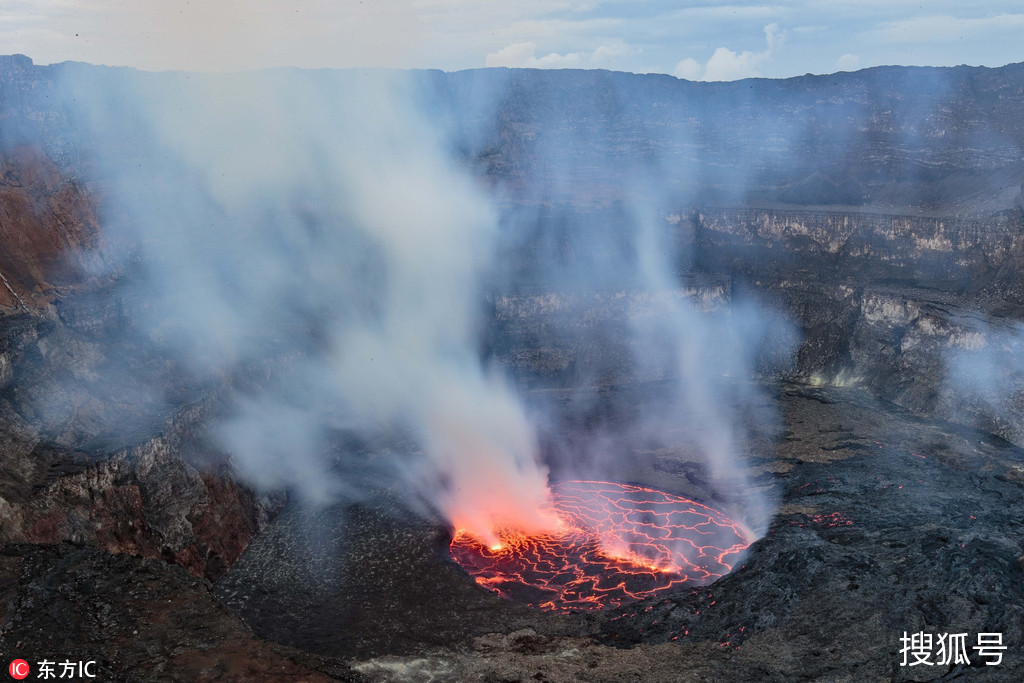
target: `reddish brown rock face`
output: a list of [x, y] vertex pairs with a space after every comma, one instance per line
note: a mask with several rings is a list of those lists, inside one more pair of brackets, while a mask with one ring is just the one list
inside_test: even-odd
[[38, 150], [28, 147], [20, 147], [0, 156], [0, 241], [4, 246], [0, 253], [0, 309], [42, 308], [53, 299], [54, 289], [76, 284], [83, 278], [86, 260], [95, 257], [99, 242], [99, 228], [93, 199], [76, 179], [63, 173], [55, 163]]
[[200, 471], [180, 458], [182, 439], [175, 432], [188, 429], [179, 423], [168, 429], [169, 434], [156, 437], [146, 442], [87, 465], [73, 462], [72, 454], [56, 453], [49, 457], [18, 447], [0, 449], [0, 470], [14, 477], [15, 465], [25, 465], [19, 495], [9, 487], [0, 491], [0, 543], [11, 542], [46, 544], [68, 541], [94, 545], [107, 551], [165, 560], [183, 567], [196, 576], [216, 580], [232, 565], [281, 505], [281, 499], [258, 495], [233, 480], [227, 472]]
[[[92, 545], [111, 552], [161, 559], [182, 566], [196, 576], [214, 580], [226, 571], [279, 507], [279, 501], [259, 496], [231, 479], [230, 472], [199, 471], [179, 455], [193, 425], [188, 419], [173, 418], [162, 434], [152, 435], [105, 456], [88, 455], [51, 442], [63, 428], [44, 425], [48, 409], [37, 410], [13, 394], [0, 396], [0, 410], [7, 416], [22, 414], [26, 420], [0, 420], [0, 544], [12, 542], [46, 544], [67, 541]], [[69, 314], [59, 315], [50, 304], [91, 288], [91, 267], [103, 263], [96, 196], [37, 147], [21, 146], [0, 151], [0, 324], [6, 314], [29, 312], [32, 317], [8, 318], [0, 339], [0, 388], [11, 385], [17, 370], [35, 362], [44, 381], [38, 388], [20, 387], [46, 400], [67, 400], [64, 420], [110, 420], [102, 415], [109, 401], [90, 396], [87, 383], [104, 375], [106, 357], [117, 353], [101, 335], [81, 348], [75, 331], [65, 327]], [[70, 384], [45, 379], [68, 375], [76, 377]], [[73, 347], [86, 349], [79, 358], [70, 351]], [[57, 344], [64, 350], [55, 354], [47, 350]]]

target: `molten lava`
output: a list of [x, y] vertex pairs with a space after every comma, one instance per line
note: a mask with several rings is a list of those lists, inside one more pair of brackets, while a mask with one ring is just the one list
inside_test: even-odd
[[463, 530], [457, 530], [451, 544], [451, 555], [479, 584], [507, 598], [541, 608], [558, 611], [589, 610], [613, 607], [687, 584], [702, 586], [731, 571], [733, 562], [754, 540], [742, 526], [706, 505], [657, 490], [609, 482], [571, 481], [555, 485], [552, 500], [562, 528], [548, 534], [527, 536], [510, 527], [495, 530], [499, 541], [489, 545]]

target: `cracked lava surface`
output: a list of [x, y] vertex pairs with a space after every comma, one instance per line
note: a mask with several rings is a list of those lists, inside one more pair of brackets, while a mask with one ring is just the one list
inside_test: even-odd
[[676, 588], [707, 584], [730, 572], [736, 559], [754, 540], [749, 532], [717, 510], [688, 499], [654, 489], [617, 483], [590, 481], [566, 481], [553, 486], [553, 505], [564, 527], [552, 533], [528, 536], [509, 527], [496, 530], [501, 543], [490, 546], [463, 530], [456, 530], [450, 548], [452, 556], [480, 585], [503, 596], [538, 608], [563, 612], [611, 608]]

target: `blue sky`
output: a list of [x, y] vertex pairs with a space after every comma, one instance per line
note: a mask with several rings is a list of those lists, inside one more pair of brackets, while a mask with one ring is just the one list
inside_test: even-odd
[[488, 66], [576, 67], [666, 73], [692, 79], [729, 80], [750, 76], [780, 77], [847, 70], [884, 64], [997, 66], [1024, 60], [1024, 4], [1007, 1], [978, 2], [879, 0], [760, 2], [714, 2], [505, 0], [0, 0], [0, 31], [3, 53], [22, 52], [40, 63], [75, 60], [159, 70], [225, 71], [272, 66], [440, 68], [450, 70]]

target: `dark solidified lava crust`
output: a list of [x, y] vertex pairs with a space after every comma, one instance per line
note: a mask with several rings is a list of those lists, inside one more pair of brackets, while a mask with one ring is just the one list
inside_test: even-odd
[[[542, 676], [543, 680], [618, 680], [635, 675], [647, 680], [788, 680], [813, 678], [926, 680], [941, 676], [982, 675], [988, 680], [1016, 680], [1022, 668], [1020, 653], [1008, 650], [1001, 666], [987, 669], [976, 656], [969, 666], [908, 670], [899, 666], [900, 637], [905, 632], [1002, 632], [1005, 642], [1019, 642], [1024, 633], [1024, 568], [1020, 565], [1024, 535], [1024, 452], [996, 439], [944, 423], [921, 420], [855, 391], [789, 386], [782, 394], [786, 430], [774, 452], [752, 462], [751, 474], [779, 503], [770, 531], [753, 545], [742, 567], [712, 585], [639, 602], [620, 609], [579, 615], [560, 615], [526, 608], [481, 589], [446, 556], [447, 533], [411, 517], [394, 522], [395, 500], [386, 496], [353, 508], [310, 513], [293, 508], [280, 515], [215, 587], [215, 593], [263, 638], [320, 654], [355, 658], [354, 668], [373, 679], [386, 680], [411, 666], [420, 673], [457, 679]], [[645, 462], [649, 475], [685, 491], [685, 463], [656, 455]], [[765, 448], [779, 435], [761, 434]], [[321, 535], [302, 531], [312, 525]]]

